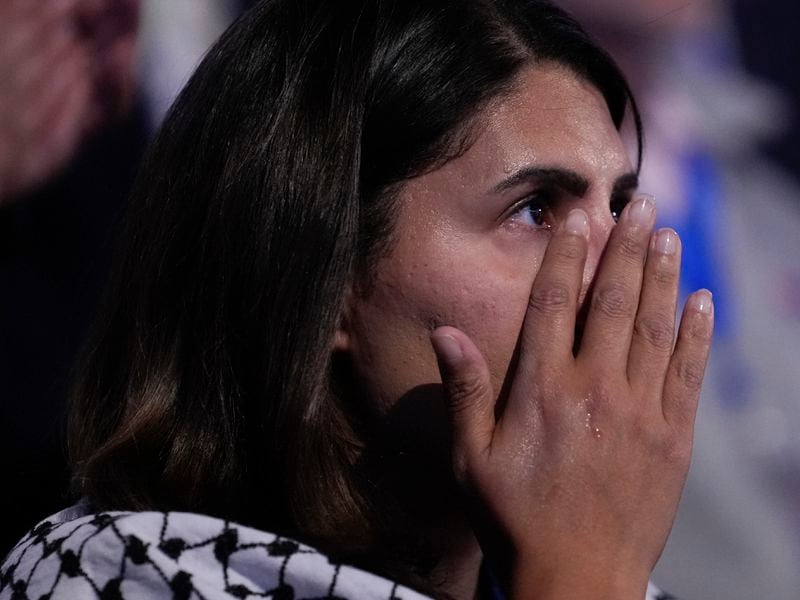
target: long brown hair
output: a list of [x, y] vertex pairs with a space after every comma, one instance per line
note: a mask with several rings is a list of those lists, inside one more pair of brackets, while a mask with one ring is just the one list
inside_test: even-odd
[[122, 248], [109, 292], [74, 390], [69, 439], [75, 486], [98, 509], [193, 510], [296, 536], [329, 549], [358, 554], [379, 545], [387, 519], [368, 476], [357, 465], [368, 449], [346, 400], [333, 392], [332, 343], [347, 292], [366, 280], [374, 260], [391, 242], [393, 191], [403, 181], [447, 160], [465, 148], [470, 121], [490, 99], [509, 90], [521, 65], [548, 60], [565, 65], [600, 89], [618, 128], [631, 105], [639, 132], [639, 119], [626, 82], [610, 58], [560, 9], [538, 0], [265, 0], [237, 21], [212, 48], [172, 108], [142, 168], [131, 199]]

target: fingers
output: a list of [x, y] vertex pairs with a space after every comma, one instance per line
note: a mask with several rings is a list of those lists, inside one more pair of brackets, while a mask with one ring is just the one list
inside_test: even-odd
[[604, 364], [611, 368], [625, 369], [627, 365], [634, 321], [639, 301], [643, 270], [655, 216], [655, 206], [651, 198], [642, 196], [627, 206], [618, 225], [613, 230], [597, 275], [578, 360], [592, 364]]
[[690, 431], [693, 423], [711, 344], [713, 329], [713, 303], [711, 293], [706, 290], [700, 290], [692, 295], [687, 301], [681, 320], [676, 346], [669, 363], [665, 380], [662, 406], [665, 420], [680, 427], [685, 427]]
[[62, 59], [58, 69], [50, 80], [35, 94], [18, 98], [14, 105], [17, 113], [14, 120], [3, 123], [0, 127], [0, 137], [11, 144], [12, 152], [4, 152], [0, 148], [0, 176], [3, 180], [3, 188], [0, 192], [0, 201], [13, 194], [23, 192], [39, 184], [65, 164], [79, 145], [89, 126], [90, 110], [92, 106], [91, 83], [87, 57], [81, 52], [73, 51]]
[[47, 85], [49, 80], [58, 72], [60, 64], [79, 47], [79, 43], [74, 33], [65, 27], [59, 27], [42, 39], [35, 40], [36, 47], [25, 53], [15, 61], [15, 86], [22, 92], [31, 95], [37, 94], [37, 90]]
[[3, 0], [0, 4], [0, 21], [0, 54], [17, 63], [29, 55], [37, 53], [40, 45], [60, 29], [70, 28], [74, 26], [74, 10], [79, 0], [47, 0], [43, 2], [32, 2], [28, 0], [14, 1]]
[[75, 11], [79, 0], [44, 0], [33, 9], [26, 8], [31, 3], [15, 4], [8, 8], [10, 20], [0, 20], [0, 93], [0, 178], [2, 182], [0, 201], [32, 189], [65, 164], [88, 130], [88, 120], [93, 101], [91, 94], [92, 64], [86, 43], [79, 39], [75, 26]]
[[519, 368], [529, 375], [572, 358], [571, 351], [573, 345], [577, 306], [588, 245], [589, 223], [587, 214], [582, 209], [574, 209], [568, 215], [562, 227], [555, 233], [548, 246], [541, 266], [533, 284], [521, 337]]
[[467, 471], [467, 465], [477, 459], [490, 448], [495, 425], [494, 410], [494, 395], [486, 362], [474, 343], [463, 332], [451, 327], [440, 327], [431, 334], [431, 340], [438, 362], [444, 388], [446, 406], [450, 422], [453, 441], [453, 458], [455, 475], [463, 480]]
[[31, 136], [32, 151], [21, 157], [23, 161], [21, 174], [29, 183], [34, 185], [53, 175], [66, 165], [74, 155], [88, 127], [89, 114], [87, 109], [91, 106], [90, 88], [86, 78], [71, 81], [69, 86], [64, 88], [62, 102], [53, 106], [43, 114], [41, 125]]
[[88, 109], [92, 80], [90, 57], [80, 48], [73, 48], [59, 60], [57, 70], [44, 79], [35, 93], [31, 93], [21, 96], [20, 101], [25, 100], [26, 105], [20, 117], [21, 133], [25, 136], [35, 137], [35, 133], [42, 132], [46, 133], [53, 126], [55, 117], [67, 113], [65, 105], [74, 96], [80, 93], [84, 99], [83, 113]]
[[635, 389], [661, 390], [664, 382], [664, 375], [673, 350], [681, 252], [680, 238], [673, 229], [661, 229], [652, 238], [645, 268], [639, 306], [634, 325], [628, 364], [628, 379]]

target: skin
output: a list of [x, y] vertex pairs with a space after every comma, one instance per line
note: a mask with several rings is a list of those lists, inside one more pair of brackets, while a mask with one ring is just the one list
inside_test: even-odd
[[59, 173], [76, 154], [87, 137], [111, 120], [125, 114], [131, 106], [133, 95], [133, 65], [139, 6], [138, 0], [45, 0], [38, 2], [23, 0], [4, 0], [0, 5], [0, 204], [8, 202], [37, 188]]
[[[435, 458], [444, 447], [468, 507], [462, 523], [457, 501], [443, 500], [454, 516], [443, 570], [450, 579], [443, 590], [459, 598], [473, 598], [481, 552], [492, 562], [511, 598], [640, 598], [670, 529], [688, 467], [695, 408], [710, 343], [714, 309], [707, 291], [690, 296], [673, 349], [680, 243], [673, 230], [652, 233], [655, 209], [646, 197], [628, 204], [617, 227], [612, 209], [623, 207], [633, 194], [632, 166], [599, 92], [564, 68], [541, 64], [520, 73], [515, 91], [494, 103], [477, 119], [478, 134], [467, 152], [438, 169], [407, 182], [399, 194], [394, 249], [376, 266], [377, 280], [368, 293], [353, 295], [336, 341], [336, 351], [347, 353], [374, 418], [396, 444]], [[547, 169], [548, 176], [515, 177], [523, 169]]]
[[[359, 297], [348, 320], [351, 328], [348, 343], [361, 379], [380, 412], [388, 413], [400, 398], [418, 386], [440, 379], [428, 335], [437, 326], [450, 323], [468, 333], [485, 353], [495, 388], [500, 390], [519, 336], [531, 287], [553, 231], [532, 225], [522, 205], [539, 189], [536, 181], [528, 181], [495, 195], [488, 191], [525, 167], [553, 167], [578, 173], [592, 184], [581, 199], [556, 190], [558, 199], [547, 213], [551, 226], [564, 218], [569, 208], [583, 207], [593, 223], [583, 290], [585, 294], [615, 220], [609, 209], [610, 194], [616, 180], [634, 171], [601, 95], [562, 68], [530, 69], [522, 78], [519, 92], [490, 108], [478, 124], [482, 132], [467, 153], [438, 170], [409, 181], [400, 194], [393, 252], [376, 267], [377, 281], [367, 297]], [[399, 423], [404, 436], [409, 424]]]

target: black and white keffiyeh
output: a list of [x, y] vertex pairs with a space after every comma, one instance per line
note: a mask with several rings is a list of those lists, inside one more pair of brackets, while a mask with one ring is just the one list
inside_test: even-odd
[[232, 600], [270, 598], [278, 600], [344, 598], [423, 600], [424, 596], [373, 574], [329, 560], [325, 555], [296, 541], [208, 516], [186, 513], [134, 512], [113, 512], [84, 515], [75, 510], [68, 510], [40, 523], [11, 552], [0, 570], [0, 599], [5, 600]]
[[[353, 567], [335, 562], [312, 548], [290, 539], [208, 516], [188, 513], [134, 512], [113, 512], [86, 514], [86, 506], [78, 505], [41, 522], [10, 552], [0, 570], [0, 600], [237, 600], [267, 598], [278, 600], [324, 599], [425, 600], [425, 596], [391, 581]], [[646, 600], [667, 600], [671, 598], [650, 585]]]

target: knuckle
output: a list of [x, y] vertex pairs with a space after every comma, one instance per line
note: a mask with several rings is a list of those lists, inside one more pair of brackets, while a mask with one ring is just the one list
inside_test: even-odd
[[664, 461], [670, 465], [681, 468], [688, 467], [691, 460], [691, 443], [685, 439], [685, 436], [678, 435], [674, 432], [670, 432], [660, 436], [658, 444], [658, 451]]
[[616, 282], [607, 285], [598, 290], [594, 297], [592, 302], [594, 310], [608, 317], [616, 319], [631, 317], [633, 310], [633, 302], [632, 295], [622, 283]]
[[626, 392], [617, 386], [609, 382], [594, 385], [584, 404], [585, 414], [583, 420], [584, 427], [590, 435], [601, 434], [615, 430], [619, 431], [630, 432], [637, 430], [641, 411], [635, 402], [631, 402]]
[[535, 384], [531, 386], [531, 392], [526, 395], [526, 408], [529, 414], [542, 423], [547, 423], [549, 428], [555, 428], [560, 427], [566, 423], [574, 421], [574, 419], [570, 419], [571, 414], [567, 403], [564, 402], [563, 395], [557, 386], [552, 386], [548, 384], [542, 385]]
[[621, 396], [615, 400], [617, 400], [613, 408], [614, 410], [614, 417], [618, 424], [624, 427], [631, 427], [638, 423], [641, 417], [641, 413], [640, 406], [629, 398]]
[[634, 335], [638, 336], [645, 340], [649, 345], [658, 350], [671, 350], [673, 345], [674, 337], [674, 322], [661, 316], [649, 315], [640, 317], [634, 323]]
[[699, 392], [703, 382], [705, 369], [703, 364], [697, 360], [684, 358], [673, 361], [671, 368], [675, 377], [680, 381], [687, 390], [693, 393]]
[[565, 239], [554, 249], [555, 257], [561, 262], [574, 262], [582, 259], [585, 252], [585, 239], [572, 235]]
[[621, 407], [618, 401], [618, 394], [613, 391], [612, 387], [605, 382], [601, 381], [593, 386], [583, 402], [587, 417], [591, 420], [604, 421], [611, 418], [612, 414], [619, 413]]
[[620, 233], [615, 249], [618, 256], [627, 261], [639, 264], [643, 263], [646, 253], [646, 249], [641, 240], [641, 233], [635, 229], [628, 229]]
[[601, 376], [594, 378], [588, 395], [584, 402], [589, 406], [598, 407], [604, 407], [613, 406], [619, 394], [617, 381], [613, 375], [601, 373]]
[[655, 424], [649, 418], [643, 417], [633, 425], [634, 437], [637, 443], [648, 449], [648, 455], [652, 457], [656, 464], [672, 469], [685, 470], [688, 466], [691, 459], [691, 436], [683, 435], [682, 430], [663, 423]]
[[466, 410], [474, 403], [475, 399], [483, 397], [488, 391], [487, 383], [478, 374], [472, 373], [468, 373], [449, 382], [448, 389], [449, 402], [451, 412], [457, 413]]
[[710, 343], [712, 336], [712, 329], [708, 323], [700, 319], [695, 319], [689, 326], [687, 329], [687, 334], [688, 338], [695, 342], [698, 342], [704, 344]]
[[679, 275], [677, 270], [661, 262], [661, 263], [654, 268], [651, 276], [653, 281], [658, 285], [662, 287], [666, 287], [673, 286], [677, 283]]
[[568, 309], [572, 306], [572, 295], [569, 287], [561, 283], [556, 282], [552, 282], [547, 284], [534, 287], [529, 299], [529, 307], [535, 311], [545, 314], [561, 313]]

